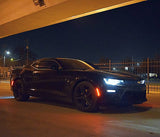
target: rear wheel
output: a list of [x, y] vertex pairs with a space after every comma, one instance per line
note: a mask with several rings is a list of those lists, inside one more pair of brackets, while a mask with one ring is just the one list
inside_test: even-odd
[[75, 87], [75, 89], [73, 95], [73, 99], [76, 106], [79, 110], [87, 112], [92, 112], [97, 110], [98, 109], [97, 98], [95, 91], [95, 89], [93, 85], [90, 82], [84, 81], [80, 83]]
[[29, 95], [25, 92], [23, 84], [21, 80], [16, 80], [13, 87], [13, 92], [14, 98], [18, 101], [27, 101], [29, 99]]

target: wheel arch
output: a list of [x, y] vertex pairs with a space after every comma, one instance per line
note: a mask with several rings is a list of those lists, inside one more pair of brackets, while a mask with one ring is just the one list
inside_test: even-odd
[[[16, 78], [11, 79], [10, 83], [12, 92], [14, 89], [14, 85], [16, 81], [20, 80], [22, 82], [23, 86], [25, 82], [24, 82], [23, 78], [19, 76], [20, 77], [14, 77]], [[11, 82], [13, 79], [14, 83], [13, 85], [11, 85]]]
[[87, 82], [91, 83], [95, 88], [96, 86], [96, 85], [92, 80], [88, 79], [80, 79], [77, 81], [76, 82], [72, 88], [71, 96], [72, 100], [73, 103], [73, 94], [77, 85], [82, 82]]
[[10, 86], [13, 87], [15, 85], [13, 84], [12, 86], [12, 82], [16, 83], [14, 82], [20, 79], [19, 77], [11, 77], [10, 80]]

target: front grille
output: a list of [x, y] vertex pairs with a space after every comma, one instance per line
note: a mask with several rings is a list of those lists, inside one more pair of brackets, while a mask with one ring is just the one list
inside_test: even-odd
[[122, 99], [122, 101], [132, 103], [138, 103], [142, 102], [146, 100], [146, 95], [145, 91], [138, 91], [140, 92], [134, 91], [126, 91], [123, 96]]
[[134, 85], [138, 84], [136, 80], [126, 80], [123, 82], [127, 85]]

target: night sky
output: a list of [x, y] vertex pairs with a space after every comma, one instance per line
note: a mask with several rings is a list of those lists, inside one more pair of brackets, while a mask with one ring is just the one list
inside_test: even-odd
[[25, 47], [25, 40], [27, 39], [29, 42], [29, 48], [37, 54], [39, 58], [46, 57], [63, 57], [76, 58], [86, 60], [92, 62], [97, 62], [103, 57], [109, 58], [113, 61], [117, 61], [126, 58], [131, 57], [137, 60], [139, 59], [148, 57], [153, 58], [155, 55], [160, 54], [160, 0], [148, 0], [148, 1], [116, 9], [77, 19], [35, 30], [0, 39], [0, 52], [7, 50], [12, 51], [17, 46], [21, 46]]

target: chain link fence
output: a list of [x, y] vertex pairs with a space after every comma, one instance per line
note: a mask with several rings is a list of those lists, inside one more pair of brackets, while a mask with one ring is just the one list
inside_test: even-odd
[[118, 71], [128, 73], [132, 73], [137, 75], [146, 80], [146, 89], [147, 93], [160, 93], [160, 59], [150, 59], [148, 58], [142, 61], [131, 61], [133, 60], [128, 61], [124, 61], [120, 63], [112, 63], [109, 59], [107, 63], [103, 63], [95, 64], [96, 65], [101, 69], [103, 69], [109, 71]]
[[10, 77], [10, 68], [8, 67], [0, 67], [0, 79], [9, 79]]

